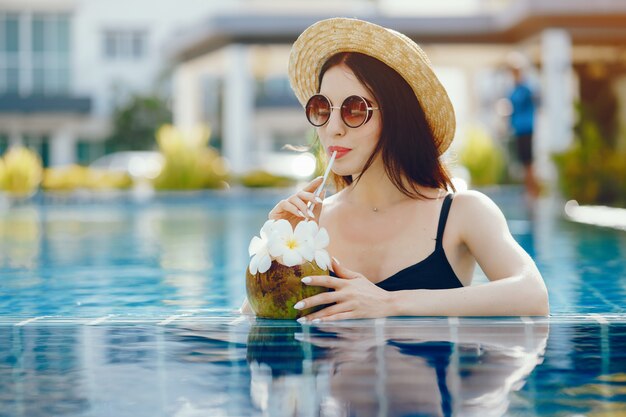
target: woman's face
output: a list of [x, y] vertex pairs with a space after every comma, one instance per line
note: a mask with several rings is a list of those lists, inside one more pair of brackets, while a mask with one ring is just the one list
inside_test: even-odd
[[[339, 109], [333, 109], [330, 118], [326, 124], [317, 128], [317, 132], [323, 146], [329, 156], [337, 149], [337, 155], [333, 167], [335, 173], [342, 176], [349, 176], [361, 173], [365, 164], [374, 150], [378, 142], [382, 126], [380, 110], [374, 110], [371, 119], [366, 123], [356, 128], [350, 128], [342, 121]], [[328, 98], [331, 102], [333, 107], [339, 107], [348, 96], [356, 95], [364, 97], [372, 103], [372, 107], [379, 107], [373, 96], [357, 78], [349, 67], [343, 64], [330, 67], [325, 73], [322, 79], [320, 93]]]

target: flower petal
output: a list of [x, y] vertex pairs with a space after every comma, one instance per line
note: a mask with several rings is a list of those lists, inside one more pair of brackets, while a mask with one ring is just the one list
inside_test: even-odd
[[275, 258], [278, 257], [282, 256], [287, 249], [288, 251], [288, 247], [285, 244], [283, 240], [277, 239], [270, 239], [267, 248], [270, 255]]
[[265, 222], [261, 229], [260, 234], [260, 235], [263, 240], [267, 240], [271, 234], [275, 220], [270, 219]]
[[322, 227], [323, 228], [320, 228], [315, 238], [315, 248], [318, 249], [322, 249], [328, 246], [330, 240], [329, 237], [328, 233], [326, 229]]
[[286, 219], [281, 219], [276, 221], [271, 229], [272, 234], [276, 234], [282, 238], [287, 238], [293, 236], [293, 230], [291, 225]]
[[316, 236], [317, 236], [319, 229], [319, 227], [317, 223], [313, 221], [310, 221], [309, 224], [309, 232], [312, 240], [314, 241]]
[[260, 258], [258, 255], [256, 255], [250, 260], [249, 270], [252, 275], [256, 275]]
[[331, 260], [329, 255], [327, 251], [325, 250], [316, 250], [315, 253], [315, 261], [318, 266], [323, 269], [329, 269], [331, 265]]
[[250, 242], [248, 252], [249, 250], [249, 256], [254, 256], [252, 255], [256, 254], [266, 246], [266, 242], [260, 238], [256, 236], [254, 236]]
[[311, 232], [311, 228], [309, 224], [315, 222], [301, 221], [296, 225], [296, 227], [293, 234], [295, 238], [299, 240], [301, 239], [305, 239], [310, 236], [314, 236]]
[[315, 256], [315, 249], [312, 245], [305, 242], [304, 243], [300, 242], [302, 243], [298, 246], [297, 250], [301, 256], [309, 262], [313, 260]]
[[298, 251], [290, 249], [287, 249], [284, 253], [282, 259], [283, 266], [284, 265], [289, 267], [301, 264], [302, 262], [302, 257]]
[[258, 272], [263, 273], [267, 272], [271, 266], [272, 261], [269, 255], [270, 254], [265, 253], [260, 259], [258, 263]]

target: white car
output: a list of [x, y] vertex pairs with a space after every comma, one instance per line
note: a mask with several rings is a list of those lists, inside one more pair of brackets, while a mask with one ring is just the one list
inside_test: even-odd
[[97, 169], [128, 173], [131, 177], [136, 178], [154, 179], [158, 176], [162, 169], [164, 164], [164, 158], [159, 152], [153, 151], [122, 151], [106, 155], [96, 160], [89, 165], [90, 168]]

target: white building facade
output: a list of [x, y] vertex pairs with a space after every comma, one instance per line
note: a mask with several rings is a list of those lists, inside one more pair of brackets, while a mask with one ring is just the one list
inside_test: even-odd
[[132, 94], [149, 94], [169, 87], [168, 64], [163, 52], [165, 41], [176, 37], [177, 31], [191, 24], [195, 24], [217, 8], [224, 8], [223, 2], [200, 0], [173, 1], [125, 0], [0, 0], [0, 155], [11, 145], [25, 145], [39, 151], [46, 166], [56, 166], [79, 162], [87, 163], [104, 152], [103, 141], [110, 132], [112, 110]]
[[282, 166], [281, 160], [266, 158], [286, 144], [308, 144], [312, 133], [287, 82], [287, 61], [290, 45], [308, 24], [329, 16], [352, 16], [367, 19], [409, 34], [425, 49], [451, 96], [457, 115], [457, 138], [455, 147], [462, 143], [465, 127], [477, 120], [488, 125], [495, 125], [496, 112], [493, 103], [504, 88], [498, 82], [497, 68], [511, 49], [521, 49], [535, 67], [542, 84], [542, 110], [538, 118], [536, 158], [541, 176], [551, 177], [550, 154], [570, 143], [572, 118], [571, 110], [576, 90], [575, 66], [601, 59], [616, 59], [623, 41], [622, 17], [626, 17], [626, 2], [608, 0], [597, 8], [584, 0], [501, 0], [456, 0], [444, 3], [436, 0], [405, 1], [401, 0], [319, 0], [315, 2], [291, 0], [156, 0], [0, 0], [0, 155], [12, 144], [22, 144], [38, 149], [46, 166], [89, 162], [104, 152], [103, 140], [110, 133], [112, 109], [134, 93], [171, 92], [174, 121], [181, 128], [209, 122], [213, 135], [236, 173], [261, 165], [265, 168]]

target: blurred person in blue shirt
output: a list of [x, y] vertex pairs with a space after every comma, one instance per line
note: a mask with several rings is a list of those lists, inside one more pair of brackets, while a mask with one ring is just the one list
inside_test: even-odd
[[527, 193], [532, 197], [537, 197], [539, 193], [540, 188], [533, 169], [533, 143], [534, 123], [536, 107], [536, 97], [523, 76], [521, 65], [511, 65], [511, 70], [515, 84], [508, 97], [511, 104], [510, 126], [514, 139], [518, 159], [522, 164], [524, 168], [524, 181]]

